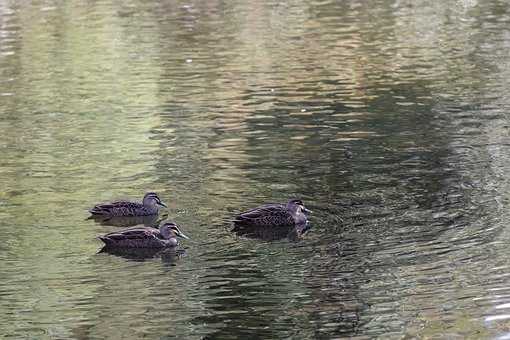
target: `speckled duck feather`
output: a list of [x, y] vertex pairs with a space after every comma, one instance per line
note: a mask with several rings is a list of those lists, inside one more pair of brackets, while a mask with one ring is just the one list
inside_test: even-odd
[[93, 215], [112, 216], [145, 216], [158, 214], [159, 210], [158, 205], [162, 206], [166, 206], [160, 199], [156, 193], [152, 192], [147, 192], [143, 198], [142, 203], [138, 203], [126, 201], [121, 201], [110, 203], [98, 204], [88, 211]]
[[114, 232], [98, 237], [109, 247], [138, 248], [160, 248], [172, 246], [176, 246], [178, 243], [176, 238], [164, 239], [159, 229], [149, 227], [135, 227], [116, 232]]
[[154, 208], [145, 207], [143, 204], [139, 203], [123, 201], [116, 202], [96, 205], [91, 209], [89, 210], [91, 214], [98, 215], [121, 216], [143, 216], [154, 215], [158, 213], [158, 209]]
[[307, 223], [307, 219], [306, 214], [299, 209], [294, 212], [289, 209], [288, 204], [272, 203], [268, 203], [241, 213], [234, 218], [234, 225], [237, 227], [277, 227], [290, 226]]

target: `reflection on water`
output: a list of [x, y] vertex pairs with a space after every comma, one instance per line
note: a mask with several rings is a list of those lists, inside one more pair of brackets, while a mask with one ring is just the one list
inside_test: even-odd
[[162, 261], [167, 264], [173, 264], [179, 259], [185, 256], [185, 250], [183, 249], [173, 247], [169, 248], [109, 248], [105, 246], [97, 254], [108, 254], [118, 256], [130, 260], [143, 262], [149, 259], [156, 258], [161, 258]]
[[96, 215], [92, 215], [87, 218], [87, 220], [93, 220], [97, 223], [104, 226], [129, 227], [131, 226], [142, 225], [146, 227], [150, 227], [159, 228], [160, 223], [166, 219], [167, 215], [166, 214], [161, 216], [156, 215], [140, 216], [116, 216]]
[[[137, 1], [104, 2], [68, 3], [3, 1], [0, 5], [0, 210], [1, 325], [2, 338], [203, 338], [214, 339], [383, 337], [506, 337], [510, 334], [507, 227], [508, 107], [510, 5], [501, 1], [454, 0], [421, 4], [403, 1], [220, 2], [172, 1], [157, 3]], [[162, 253], [135, 259], [129, 255], [97, 253], [101, 246], [96, 237], [128, 224], [86, 220], [88, 206], [115, 197], [135, 197], [153, 189], [169, 204], [168, 216], [192, 234], [184, 259]], [[313, 228], [300, 238], [235, 235], [229, 222], [242, 207], [292, 198], [300, 196], [315, 213], [310, 218]]]
[[308, 223], [295, 226], [284, 226], [271, 228], [267, 227], [258, 228], [250, 227], [244, 227], [237, 225], [232, 230], [235, 234], [242, 237], [253, 238], [259, 239], [267, 241], [272, 241], [284, 239], [288, 239], [290, 241], [298, 241], [311, 229], [311, 225]]

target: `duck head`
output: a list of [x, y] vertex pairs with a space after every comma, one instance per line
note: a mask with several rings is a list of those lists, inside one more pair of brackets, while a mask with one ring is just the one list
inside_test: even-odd
[[155, 192], [149, 192], [147, 193], [146, 193], [143, 199], [143, 205], [146, 206], [155, 206], [159, 205], [160, 206], [167, 207], [167, 205], [161, 201], [161, 200]]
[[304, 215], [308, 215], [312, 213], [312, 211], [308, 209], [306, 209], [302, 200], [298, 199], [292, 199], [294, 200], [290, 200], [287, 204], [287, 209], [295, 213], [303, 213]]
[[160, 226], [160, 232], [162, 236], [166, 239], [169, 239], [179, 237], [185, 239], [189, 239], [179, 228], [175, 223], [171, 222], [165, 222], [164, 224]]

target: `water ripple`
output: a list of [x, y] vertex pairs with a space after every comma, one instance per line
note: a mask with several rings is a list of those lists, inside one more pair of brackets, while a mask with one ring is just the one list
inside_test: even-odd
[[[216, 339], [259, 338], [327, 338], [408, 337], [507, 338], [509, 303], [506, 216], [508, 125], [508, 6], [500, 1], [451, 1], [413, 4], [378, 1], [371, 3], [334, 1], [231, 3], [170, 1], [154, 4], [131, 0], [119, 4], [106, 0], [93, 3], [65, 4], [1, 2], [0, 7], [0, 147], [0, 245], [2, 337], [107, 338], [167, 337]], [[100, 253], [99, 235], [119, 228], [88, 221], [86, 209], [98, 202], [121, 198], [138, 198], [147, 190], [155, 190], [170, 203], [168, 213], [193, 239], [184, 243], [185, 253], [127, 254]], [[234, 235], [229, 222], [234, 214], [267, 201], [280, 202], [299, 196], [313, 211], [310, 231], [297, 240], [283, 238], [271, 241]]]

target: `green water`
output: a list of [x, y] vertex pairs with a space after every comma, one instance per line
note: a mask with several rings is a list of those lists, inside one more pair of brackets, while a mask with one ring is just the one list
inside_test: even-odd
[[[183, 339], [502, 338], [510, 337], [510, 272], [508, 223], [510, 70], [510, 5], [503, 1], [456, 0], [431, 3], [407, 1], [231, 1], [139, 1], [0, 1], [0, 323], [1, 339]], [[167, 213], [192, 240], [182, 242], [186, 252], [181, 257], [164, 254], [142, 258], [101, 253], [97, 236], [120, 228], [87, 220], [87, 209], [99, 202], [125, 198], [138, 200], [149, 190], [156, 191], [169, 206]], [[233, 235], [229, 220], [238, 212], [265, 202], [281, 202], [299, 196], [313, 212], [310, 231], [301, 239], [262, 240]]]

